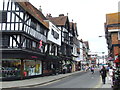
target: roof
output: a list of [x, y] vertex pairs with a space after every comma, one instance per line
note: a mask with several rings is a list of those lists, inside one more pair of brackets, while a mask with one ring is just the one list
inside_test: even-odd
[[74, 23], [74, 29], [77, 36], [78, 36], [77, 25], [77, 23]]
[[70, 30], [74, 30], [74, 35], [75, 33], [78, 37], [77, 27], [77, 23], [69, 22], [70, 24]]
[[84, 41], [83, 44], [84, 42], [87, 47], [89, 50], [89, 45], [88, 41]]
[[60, 16], [58, 17], [47, 17], [47, 19], [48, 19], [52, 22], [54, 22], [52, 23], [58, 26], [64, 26], [65, 25], [68, 18], [68, 16]]
[[116, 24], [120, 23], [120, 18], [119, 20], [120, 16], [120, 12], [116, 12], [118, 13], [114, 13], [106, 14], [106, 23], [107, 25], [112, 24]]
[[41, 23], [47, 28], [49, 28], [48, 23], [43, 21], [47, 19], [46, 18], [42, 13], [41, 11], [40, 11], [36, 8], [29, 2], [17, 2], [18, 4], [19, 5], [27, 12], [37, 20]]

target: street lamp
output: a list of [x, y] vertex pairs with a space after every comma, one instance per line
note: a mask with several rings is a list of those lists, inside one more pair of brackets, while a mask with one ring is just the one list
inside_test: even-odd
[[102, 36], [97, 36], [100, 37], [105, 37], [105, 35], [100, 35]]

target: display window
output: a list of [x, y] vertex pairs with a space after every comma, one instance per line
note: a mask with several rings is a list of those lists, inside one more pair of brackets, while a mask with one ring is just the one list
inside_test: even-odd
[[39, 75], [42, 73], [42, 66], [41, 61], [33, 60], [24, 60], [24, 76], [28, 76]]
[[19, 77], [20, 75], [20, 69], [21, 63], [20, 59], [6, 59], [2, 60], [2, 65], [1, 70], [2, 72], [1, 77], [4, 77], [2, 78], [7, 77]]
[[36, 61], [35, 71], [36, 75], [42, 74], [42, 62], [40, 61]]

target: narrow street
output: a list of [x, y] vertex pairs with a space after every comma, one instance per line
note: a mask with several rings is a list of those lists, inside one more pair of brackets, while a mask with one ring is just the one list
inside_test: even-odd
[[[86, 88], [92, 90], [100, 88], [105, 88], [119, 90], [120, 86], [120, 20], [117, 19], [120, 17], [120, 4], [120, 0], [91, 0], [58, 0], [60, 1], [52, 0], [46, 0], [48, 1], [40, 0], [1, 0], [0, 7], [0, 41], [1, 39], [0, 47], [0, 83], [0, 88], [7, 89], [20, 89], [33, 88], [30, 90], [37, 89], [59, 89], [71, 89], [76, 88], [82, 90], [79, 88]], [[95, 70], [94, 74], [92, 72]]]
[[89, 70], [88, 72], [84, 72], [78, 73], [66, 78], [61, 80], [57, 82], [52, 83], [47, 85], [41, 86], [35, 86], [35, 88], [97, 88], [95, 87], [99, 88], [100, 87], [96, 87], [100, 85], [100, 78], [98, 70], [97, 72], [96, 70], [94, 74], [92, 74]]

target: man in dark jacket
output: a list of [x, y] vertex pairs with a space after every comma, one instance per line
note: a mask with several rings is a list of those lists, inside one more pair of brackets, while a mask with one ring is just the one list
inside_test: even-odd
[[106, 81], [107, 71], [104, 66], [103, 66], [101, 70], [100, 71], [102, 77], [102, 81], [104, 85]]

